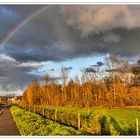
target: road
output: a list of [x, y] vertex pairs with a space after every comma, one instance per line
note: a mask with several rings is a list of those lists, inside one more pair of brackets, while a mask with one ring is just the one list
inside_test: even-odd
[[[15, 136], [13, 135], [17, 136], [15, 135], [20, 135], [15, 123], [13, 120], [12, 115], [11, 115], [9, 107], [5, 108], [4, 110], [0, 115], [0, 136]], [[0, 106], [0, 110], [1, 110], [6, 106]]]

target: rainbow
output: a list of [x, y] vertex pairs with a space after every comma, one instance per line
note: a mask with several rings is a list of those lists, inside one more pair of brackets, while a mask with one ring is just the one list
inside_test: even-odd
[[11, 30], [10, 29], [10, 33], [9, 31], [5, 37], [4, 37], [0, 43], [0, 46], [4, 47], [6, 45], [4, 44], [8, 44], [7, 43], [18, 30], [19, 30], [26, 24], [35, 17], [44, 11], [48, 8], [48, 6], [44, 6], [42, 7], [38, 10], [32, 13], [19, 23]]

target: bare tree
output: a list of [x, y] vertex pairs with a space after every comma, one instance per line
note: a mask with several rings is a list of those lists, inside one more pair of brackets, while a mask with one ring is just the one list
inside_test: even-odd
[[45, 81], [46, 87], [51, 80], [51, 77], [48, 73], [46, 74], [42, 77], [43, 81]]
[[110, 75], [108, 76], [111, 77], [112, 81], [113, 89], [113, 103], [115, 106], [116, 102], [116, 92], [115, 79], [118, 65], [120, 64], [119, 58], [118, 57], [114, 55], [110, 55], [110, 56], [105, 58], [105, 63], [107, 68], [106, 69], [107, 73], [108, 71]]
[[63, 85], [66, 85], [67, 83], [67, 82], [69, 75], [70, 70], [68, 68], [64, 67], [62, 67], [61, 70], [61, 76], [63, 81]]
[[69, 72], [70, 72], [69, 69], [70, 68], [62, 67], [61, 72], [62, 82], [63, 86], [62, 87], [63, 91], [62, 89], [64, 98], [64, 105], [66, 101], [67, 103], [67, 96], [66, 85], [68, 80]]

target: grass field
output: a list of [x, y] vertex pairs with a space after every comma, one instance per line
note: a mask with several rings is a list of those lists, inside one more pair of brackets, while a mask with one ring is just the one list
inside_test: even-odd
[[[49, 119], [50, 120], [46, 120], [51, 123], [50, 124], [54, 123], [55, 120], [59, 123], [55, 123], [60, 126], [59, 128], [58, 126], [57, 132], [61, 132], [61, 126], [67, 125], [67, 127], [72, 126], [71, 129], [74, 129], [73, 133], [71, 133], [67, 132], [66, 135], [94, 135], [136, 135], [137, 130], [136, 129], [136, 119], [138, 118], [140, 124], [140, 109], [134, 109], [126, 108], [118, 109], [120, 108], [108, 109], [95, 108], [89, 109], [78, 108], [54, 107], [48, 107], [44, 108], [35, 106], [30, 106], [30, 108], [26, 108], [27, 110], [30, 109], [30, 111], [37, 113]], [[29, 122], [32, 122], [32, 118], [31, 121], [29, 116], [29, 118], [27, 117], [31, 112], [26, 111], [17, 107], [12, 107], [11, 109], [13, 116], [17, 116], [15, 117], [15, 121], [21, 124], [19, 128], [22, 128], [22, 120], [21, 119], [23, 118], [27, 120], [27, 127]], [[41, 135], [55, 135], [55, 133], [47, 133], [47, 130], [45, 134], [41, 133]], [[80, 120], [80, 131], [76, 130], [78, 126]], [[140, 133], [140, 125], [138, 127]], [[33, 116], [38, 114], [36, 114], [32, 113]], [[80, 116], [78, 119], [78, 114], [80, 114]], [[18, 117], [19, 113], [20, 115], [19, 119]], [[40, 119], [41, 116], [38, 115]], [[34, 132], [36, 131], [34, 127]], [[27, 115], [23, 114], [27, 113]], [[41, 127], [40, 130], [41, 132]], [[32, 135], [32, 130], [31, 133]], [[26, 132], [25, 135], [27, 134]]]
[[70, 135], [86, 135], [88, 134], [84, 132], [80, 130], [81, 131], [79, 131], [72, 127], [63, 125], [60, 124], [45, 118], [37, 114], [27, 111], [16, 106], [12, 106], [10, 109], [11, 112], [14, 120], [18, 128], [21, 135], [28, 136], [48, 136], [61, 135], [65, 136], [65, 135], [69, 136]]

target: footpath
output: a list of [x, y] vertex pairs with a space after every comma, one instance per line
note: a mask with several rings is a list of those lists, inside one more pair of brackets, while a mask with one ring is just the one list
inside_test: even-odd
[[0, 136], [19, 136], [20, 135], [15, 123], [13, 120], [12, 116], [10, 112], [10, 110], [11, 109], [7, 108], [1, 113], [3, 114], [0, 114]]

